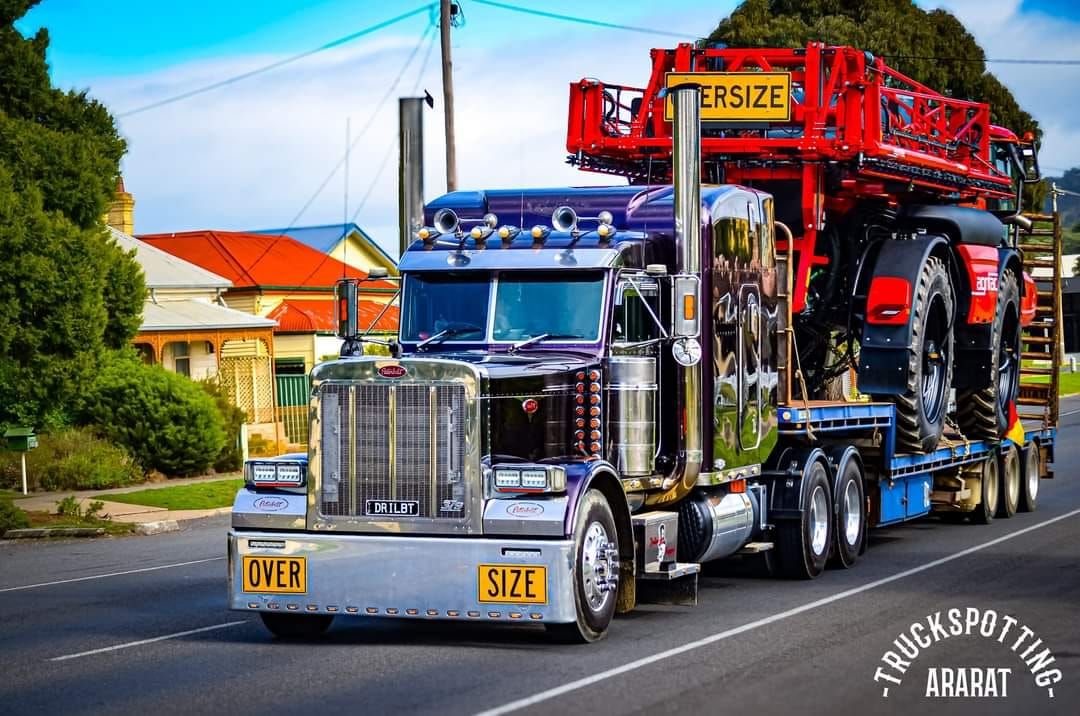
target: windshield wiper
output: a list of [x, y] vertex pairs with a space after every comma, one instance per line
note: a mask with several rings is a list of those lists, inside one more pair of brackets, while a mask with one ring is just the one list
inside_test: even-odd
[[551, 339], [581, 339], [582, 335], [572, 334], [544, 333], [524, 340], [514, 344], [507, 351], [513, 353], [523, 348]]
[[416, 346], [419, 350], [434, 342], [443, 340], [447, 338], [463, 334], [483, 330], [479, 327], [472, 324], [456, 324], [442, 330], [422, 341]]

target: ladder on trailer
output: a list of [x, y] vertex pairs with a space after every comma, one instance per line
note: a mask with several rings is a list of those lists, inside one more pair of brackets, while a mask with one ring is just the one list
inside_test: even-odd
[[1035, 320], [1021, 331], [1021, 365], [1017, 409], [1021, 421], [1041, 423], [1044, 429], [1058, 424], [1059, 372], [1061, 364], [1062, 334], [1061, 260], [1062, 246], [1060, 214], [1055, 210], [1052, 214], [1025, 214], [1032, 222], [1032, 229], [1019, 233], [1019, 246], [1023, 255], [1023, 268], [1037, 283], [1037, 304]]

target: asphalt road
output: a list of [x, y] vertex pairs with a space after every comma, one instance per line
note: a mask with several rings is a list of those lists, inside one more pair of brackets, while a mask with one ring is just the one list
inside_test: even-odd
[[[985, 526], [943, 524], [935, 518], [874, 532], [870, 549], [853, 571], [831, 570], [813, 582], [785, 582], [715, 572], [704, 578], [698, 607], [647, 607], [616, 620], [607, 640], [585, 647], [553, 645], [541, 630], [340, 618], [321, 643], [276, 643], [254, 616], [226, 610], [225, 521], [217, 520], [177, 534], [156, 537], [0, 545], [0, 713], [416, 713], [463, 714], [492, 710], [498, 713], [892, 713], [917, 709], [924, 713], [1077, 713], [1080, 685], [1080, 400], [1066, 400], [1058, 446], [1057, 479], [1043, 482], [1039, 510]], [[926, 692], [955, 693], [960, 687], [959, 667], [978, 667], [979, 689], [1007, 694], [997, 698], [926, 698]], [[906, 644], [901, 636], [932, 637], [901, 675], [882, 657]], [[948, 610], [955, 609], [963, 633], [969, 617], [980, 621], [969, 634], [951, 635]], [[1042, 675], [1040, 684], [1028, 666], [1044, 649]], [[974, 692], [974, 672], [964, 671], [964, 687]], [[941, 614], [941, 630], [929, 628], [935, 612]]]

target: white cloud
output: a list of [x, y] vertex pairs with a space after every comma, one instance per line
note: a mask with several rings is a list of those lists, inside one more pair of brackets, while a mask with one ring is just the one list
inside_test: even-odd
[[[131, 149], [124, 162], [125, 182], [137, 199], [136, 227], [141, 233], [197, 228], [245, 229], [287, 225], [343, 155], [346, 116], [357, 134], [417, 40], [387, 33], [355, 46], [336, 49], [207, 94], [120, 120]], [[638, 86], [648, 80], [650, 48], [667, 40], [552, 23], [552, 34], [527, 43], [470, 36], [468, 27], [460, 31], [454, 52], [459, 186], [469, 188], [609, 183], [608, 177], [576, 171], [564, 163], [568, 85], [585, 75]], [[1080, 123], [1075, 116], [1080, 90], [1076, 68], [1001, 65], [993, 68], [1047, 129], [1043, 163], [1054, 167], [1080, 165]], [[1018, 2], [988, 3], [981, 0], [951, 0], [944, 4], [971, 28], [990, 56], [1076, 56], [1068, 39], [1076, 37], [1077, 26], [1035, 15], [1018, 15]], [[146, 75], [95, 82], [93, 92], [122, 112], [280, 58], [251, 56], [234, 61], [193, 63]], [[390, 100], [351, 153], [350, 214], [370, 186], [370, 177], [397, 140], [396, 100]], [[396, 152], [358, 219], [391, 253], [396, 252]], [[426, 195], [430, 199], [442, 192], [444, 171], [441, 102], [425, 115]], [[300, 224], [329, 223], [342, 219], [344, 191], [339, 173], [300, 220]], [[711, 28], [724, 10], [720, 8], [680, 14], [679, 26]], [[439, 99], [441, 87], [436, 46], [421, 84]], [[419, 56], [394, 95], [407, 93], [415, 80]], [[655, 26], [669, 24], [658, 17]]]

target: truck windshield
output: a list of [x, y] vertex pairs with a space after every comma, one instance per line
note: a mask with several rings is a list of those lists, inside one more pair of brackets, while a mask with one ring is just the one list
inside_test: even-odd
[[443, 332], [446, 341], [475, 341], [482, 340], [486, 332], [491, 275], [487, 272], [410, 274], [405, 283], [402, 305], [401, 328], [401, 340], [410, 342], [426, 340]]
[[598, 341], [604, 280], [602, 272], [548, 272], [501, 272], [498, 277], [492, 338], [497, 342], [516, 342], [548, 334], [550, 340], [578, 340], [590, 342]]
[[[535, 337], [542, 341], [569, 341], [594, 342], [599, 339], [604, 287], [604, 273], [600, 271], [565, 272], [546, 271], [540, 272], [504, 271], [496, 273], [471, 271], [439, 273], [412, 273], [407, 276], [403, 294], [400, 339], [405, 342], [420, 342], [434, 338], [433, 343], [476, 342], [488, 340], [495, 342], [516, 343]], [[494, 291], [494, 307], [490, 306], [493, 280], [497, 282]]]

